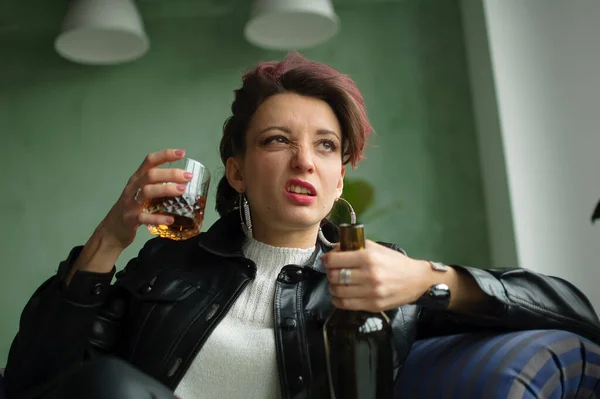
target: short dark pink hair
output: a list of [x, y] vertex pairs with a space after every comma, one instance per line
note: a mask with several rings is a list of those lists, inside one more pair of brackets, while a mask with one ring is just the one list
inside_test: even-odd
[[[363, 96], [351, 78], [324, 64], [306, 59], [296, 52], [291, 52], [281, 61], [272, 61], [260, 63], [242, 77], [242, 87], [235, 91], [235, 98], [231, 108], [233, 113], [225, 122], [220, 147], [220, 153], [223, 164], [231, 157], [244, 155], [246, 148], [246, 133], [251, 118], [261, 104], [270, 96], [286, 92], [291, 92], [321, 99], [328, 103], [337, 117], [342, 129], [343, 149], [343, 164], [350, 163], [354, 168], [362, 158], [366, 140], [372, 129], [366, 113]], [[221, 216], [238, 207], [238, 194], [229, 184], [225, 176], [220, 181], [217, 191], [216, 208]]]

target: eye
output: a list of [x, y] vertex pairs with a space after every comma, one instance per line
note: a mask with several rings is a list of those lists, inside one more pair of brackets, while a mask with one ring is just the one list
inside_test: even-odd
[[335, 152], [337, 149], [338, 148], [336, 144], [333, 140], [328, 139], [324, 139], [319, 141], [319, 146], [326, 151], [331, 152]]
[[288, 138], [284, 136], [280, 135], [273, 135], [262, 140], [261, 144], [263, 145], [267, 145], [272, 143], [281, 144], [285, 144], [289, 142]]

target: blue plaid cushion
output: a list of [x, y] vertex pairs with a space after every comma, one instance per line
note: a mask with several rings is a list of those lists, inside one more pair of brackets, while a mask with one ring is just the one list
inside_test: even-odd
[[474, 398], [499, 399], [589, 397], [600, 396], [600, 347], [586, 339], [568, 332], [552, 330], [535, 330], [500, 334], [484, 333], [455, 335], [416, 341], [396, 382], [395, 395], [398, 399], [411, 397], [457, 399]]

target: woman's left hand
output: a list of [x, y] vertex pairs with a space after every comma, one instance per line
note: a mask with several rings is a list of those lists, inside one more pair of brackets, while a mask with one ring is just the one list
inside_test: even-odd
[[[341, 251], [337, 248], [327, 253], [321, 258], [328, 271], [329, 288], [335, 307], [352, 310], [363, 310], [377, 312], [391, 309], [406, 304], [415, 302], [433, 283], [432, 278], [432, 271], [427, 262], [414, 260], [397, 251], [367, 240], [365, 249], [354, 251]], [[351, 270], [348, 284], [340, 284], [340, 271], [345, 268]]]

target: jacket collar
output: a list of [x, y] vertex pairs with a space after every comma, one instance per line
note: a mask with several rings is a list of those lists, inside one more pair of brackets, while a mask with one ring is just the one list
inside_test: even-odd
[[200, 247], [211, 253], [221, 256], [230, 257], [243, 257], [242, 248], [246, 238], [241, 228], [239, 213], [237, 211], [233, 211], [217, 220], [207, 231], [200, 234], [198, 243]]
[[[241, 226], [241, 221], [238, 210], [234, 210], [216, 221], [207, 231], [200, 234], [198, 241], [198, 245], [205, 250], [216, 255], [226, 257], [244, 257], [242, 248], [246, 238]], [[319, 257], [331, 249], [326, 246], [319, 240], [317, 240], [316, 250], [311, 259], [307, 264], [312, 268], [322, 272], [326, 271]], [[328, 220], [324, 220], [321, 225], [324, 234], [327, 239], [332, 242], [339, 242], [339, 232], [337, 226]]]

